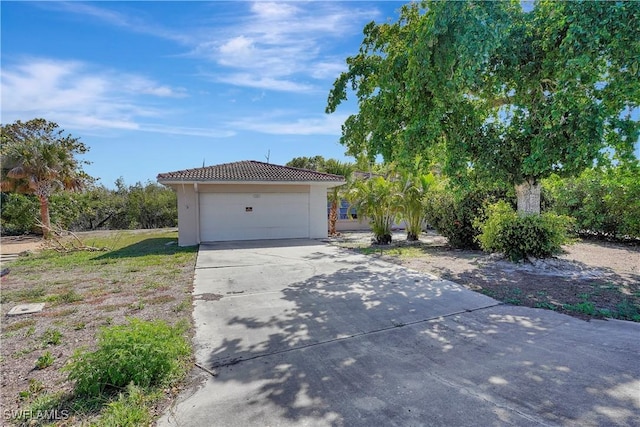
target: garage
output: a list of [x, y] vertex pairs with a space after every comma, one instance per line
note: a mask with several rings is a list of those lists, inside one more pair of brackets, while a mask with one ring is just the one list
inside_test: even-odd
[[345, 184], [344, 177], [325, 173], [255, 161], [241, 161], [237, 162], [158, 174], [157, 181], [173, 189], [177, 196], [178, 210], [179, 246], [190, 246], [205, 242], [302, 238], [310, 239], [326, 238], [328, 233], [327, 212], [327, 192], [331, 188]]
[[309, 193], [200, 193], [200, 242], [294, 238], [309, 238]]

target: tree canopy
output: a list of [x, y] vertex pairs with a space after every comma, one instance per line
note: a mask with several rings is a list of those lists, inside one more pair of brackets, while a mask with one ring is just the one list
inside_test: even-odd
[[596, 163], [633, 161], [634, 143], [638, 140], [639, 128], [637, 113], [640, 103], [640, 2], [536, 2], [531, 11], [524, 11], [519, 2], [449, 2], [427, 1], [403, 6], [397, 23], [367, 24], [359, 53], [347, 59], [348, 69], [337, 78], [329, 94], [326, 112], [333, 113], [352, 90], [357, 98], [359, 111], [344, 122], [341, 140], [351, 155], [383, 156], [385, 160], [409, 167], [418, 154], [430, 162], [437, 162], [453, 181], [464, 179], [470, 169], [476, 177], [507, 183], [520, 189], [518, 204], [540, 189], [539, 180], [552, 174], [574, 175]]

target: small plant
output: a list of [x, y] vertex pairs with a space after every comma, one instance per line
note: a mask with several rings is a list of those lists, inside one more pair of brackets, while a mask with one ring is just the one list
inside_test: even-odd
[[186, 298], [183, 300], [173, 308], [173, 311], [177, 313], [181, 312], [191, 307], [191, 300], [188, 298]]
[[45, 388], [44, 384], [40, 381], [36, 379], [30, 378], [29, 381], [28, 389], [19, 392], [18, 395], [21, 400], [25, 400], [30, 399], [36, 396], [42, 392]]
[[85, 329], [86, 325], [86, 323], [84, 322], [82, 322], [78, 321], [80, 322], [75, 322], [72, 326], [75, 331]]
[[60, 345], [62, 337], [62, 333], [57, 329], [53, 328], [49, 328], [43, 333], [42, 338], [42, 342], [44, 347], [51, 345]]
[[171, 326], [161, 321], [144, 321], [133, 318], [126, 325], [114, 326], [102, 329], [98, 337], [98, 348], [95, 352], [77, 351], [65, 369], [69, 372], [68, 379], [76, 382], [76, 392], [80, 395], [94, 396], [102, 393], [108, 388], [124, 388], [130, 383], [142, 387], [147, 387], [165, 383], [184, 373], [184, 363], [191, 353], [188, 341], [183, 335], [187, 325]]
[[61, 294], [56, 294], [48, 296], [46, 299], [48, 302], [57, 303], [71, 303], [83, 300], [83, 296], [79, 294], [73, 289], [68, 289]]
[[130, 305], [130, 308], [134, 310], [143, 310], [145, 306], [145, 304], [143, 300], [140, 300]]
[[563, 308], [568, 311], [571, 311], [592, 316], [596, 315], [598, 312], [593, 302], [588, 301], [584, 301], [576, 304], [567, 304], [563, 305]]
[[99, 426], [142, 426], [151, 424], [151, 415], [147, 403], [149, 399], [146, 395], [145, 391], [139, 387], [129, 383], [125, 393], [119, 393], [118, 398], [112, 402], [109, 403], [102, 413], [99, 422]]
[[46, 351], [38, 358], [35, 365], [36, 369], [42, 370], [50, 366], [54, 363], [54, 358], [50, 352]]

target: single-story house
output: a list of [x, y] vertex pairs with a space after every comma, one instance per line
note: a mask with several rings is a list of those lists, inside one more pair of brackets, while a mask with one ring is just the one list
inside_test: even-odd
[[295, 238], [325, 238], [328, 233], [327, 210], [327, 189], [345, 184], [344, 177], [330, 174], [255, 161], [241, 161], [231, 163], [158, 174], [157, 181], [174, 189], [177, 194], [178, 212], [179, 246], [195, 245], [203, 242]]

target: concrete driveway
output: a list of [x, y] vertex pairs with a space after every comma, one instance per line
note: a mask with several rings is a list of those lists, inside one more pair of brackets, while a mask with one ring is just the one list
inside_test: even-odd
[[160, 419], [160, 426], [505, 426], [640, 426], [640, 324], [617, 321], [583, 321], [549, 311], [502, 305], [494, 300], [449, 282], [313, 240], [238, 242], [200, 246], [194, 284], [197, 363], [203, 367], [200, 384], [182, 394], [174, 406]]

